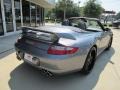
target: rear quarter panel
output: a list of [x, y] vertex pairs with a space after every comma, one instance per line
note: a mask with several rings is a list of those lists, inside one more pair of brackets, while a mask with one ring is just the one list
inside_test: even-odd
[[[100, 41], [99, 40], [98, 41], [96, 37], [101, 35], [101, 33], [96, 32], [98, 33], [93, 32], [95, 33], [77, 33], [75, 34], [74, 32], [74, 35], [76, 39], [77, 40], [69, 40], [65, 39], [67, 40], [63, 39], [60, 39], [59, 42], [60, 44], [73, 47], [79, 47], [79, 51], [75, 54], [78, 56], [79, 56], [81, 57], [77, 59], [80, 59], [78, 61], [80, 64], [80, 66], [83, 66], [85, 62], [87, 56], [89, 52], [93, 45], [96, 45], [99, 49], [100, 45]], [[82, 59], [82, 63], [81, 61]]]

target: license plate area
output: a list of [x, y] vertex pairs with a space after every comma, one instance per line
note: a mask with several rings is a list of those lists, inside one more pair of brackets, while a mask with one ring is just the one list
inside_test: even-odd
[[38, 65], [39, 67], [40, 63], [40, 59], [31, 55], [27, 53], [25, 53], [24, 58], [26, 60], [32, 63], [33, 64]]

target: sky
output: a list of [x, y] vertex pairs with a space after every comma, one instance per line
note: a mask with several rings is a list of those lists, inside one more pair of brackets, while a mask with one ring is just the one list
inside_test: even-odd
[[[120, 12], [120, 0], [98, 0], [102, 6], [105, 10], [112, 11], [112, 10], [116, 12], [116, 13]], [[82, 7], [87, 0], [73, 0], [76, 4], [77, 3], [80, 1], [82, 3], [80, 4]]]

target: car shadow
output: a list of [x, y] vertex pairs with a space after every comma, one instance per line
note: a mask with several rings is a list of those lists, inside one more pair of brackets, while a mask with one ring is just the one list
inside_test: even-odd
[[89, 75], [85, 76], [79, 73], [74, 73], [66, 75], [54, 77], [48, 77], [42, 73], [37, 69], [25, 64], [24, 63], [20, 65], [13, 70], [10, 75], [10, 79], [8, 83], [11, 90], [92, 90], [96, 85], [99, 79], [99, 77], [101, 73], [104, 69], [108, 63], [113, 64], [115, 64], [114, 63], [113, 59], [111, 62], [111, 57], [113, 56], [115, 52], [114, 48], [112, 48], [108, 51], [106, 51], [99, 56], [98, 57], [95, 66], [93, 70]]

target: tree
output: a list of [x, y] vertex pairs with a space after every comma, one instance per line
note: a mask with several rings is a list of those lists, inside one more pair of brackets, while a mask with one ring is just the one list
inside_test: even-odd
[[69, 11], [73, 6], [73, 1], [69, 0], [59, 0], [58, 4], [58, 8], [62, 10], [63, 11], [64, 19], [65, 21], [66, 17], [66, 14], [69, 8]]
[[80, 16], [80, 8], [75, 4], [74, 4], [72, 0], [59, 0], [57, 4], [56, 5], [55, 9], [53, 10], [57, 18], [62, 19], [62, 20], [70, 17]]
[[98, 4], [97, 0], [90, 0], [87, 2], [86, 3], [84, 7], [84, 16], [89, 17], [95, 18], [99, 18], [103, 11], [103, 9], [99, 3]]
[[53, 14], [53, 10], [46, 10], [46, 11], [45, 15], [47, 19], [55, 19], [56, 17], [54, 12]]

